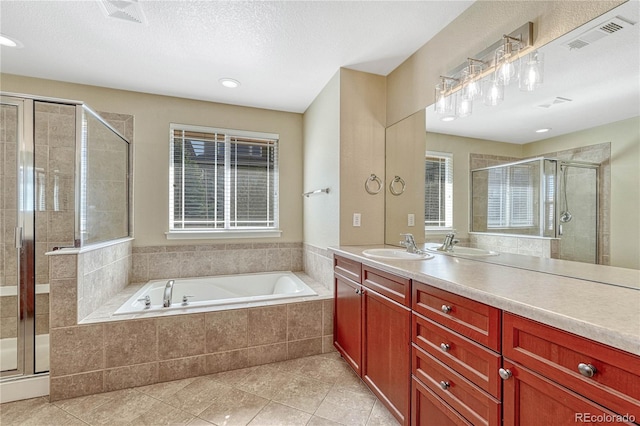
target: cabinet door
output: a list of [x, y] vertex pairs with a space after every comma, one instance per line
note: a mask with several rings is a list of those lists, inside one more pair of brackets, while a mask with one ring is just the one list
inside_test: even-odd
[[414, 377], [412, 383], [412, 387], [411, 424], [418, 426], [469, 426], [472, 424], [445, 403], [429, 389]]
[[365, 288], [363, 295], [364, 326], [363, 331], [363, 360], [362, 375], [363, 379], [401, 424], [408, 424], [409, 420], [410, 386], [410, 317], [411, 313], [409, 309], [371, 290]]
[[362, 305], [361, 286], [336, 274], [334, 279], [335, 283], [334, 316], [334, 345], [344, 358], [351, 366], [358, 375], [361, 375], [362, 345]]
[[511, 377], [505, 380], [503, 386], [503, 426], [574, 425], [584, 423], [592, 425], [633, 424], [625, 418], [605, 409], [593, 402], [517, 364], [505, 359], [502, 367], [511, 373]]

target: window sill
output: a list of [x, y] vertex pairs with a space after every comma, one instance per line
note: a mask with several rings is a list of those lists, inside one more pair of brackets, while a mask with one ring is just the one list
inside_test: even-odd
[[173, 231], [165, 232], [166, 238], [170, 240], [173, 239], [226, 239], [249, 238], [272, 238], [281, 237], [282, 231], [278, 229], [250, 229], [246, 230], [228, 230], [206, 231]]

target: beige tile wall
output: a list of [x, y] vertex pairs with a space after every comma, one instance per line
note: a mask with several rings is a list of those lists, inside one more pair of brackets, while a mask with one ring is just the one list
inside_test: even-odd
[[552, 239], [535, 238], [523, 236], [494, 235], [474, 234], [470, 234], [470, 246], [490, 250], [494, 250], [499, 252], [516, 254], [527, 255], [545, 258], [552, 258]]
[[326, 249], [320, 248], [316, 246], [305, 243], [303, 245], [303, 265], [305, 273], [329, 289], [333, 291], [333, 255]]
[[302, 258], [302, 243], [239, 243], [229, 244], [219, 243], [194, 245], [133, 247], [133, 265], [132, 282], [145, 282], [153, 279], [178, 278], [276, 271], [301, 271], [303, 267]]

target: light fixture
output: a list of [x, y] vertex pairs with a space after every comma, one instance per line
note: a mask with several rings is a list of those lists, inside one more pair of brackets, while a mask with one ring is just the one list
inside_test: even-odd
[[506, 86], [509, 85], [512, 80], [516, 75], [518, 55], [520, 48], [520, 40], [516, 38], [507, 35], [503, 35], [503, 46], [496, 51], [496, 58], [495, 58], [497, 82]]
[[550, 131], [552, 129], [550, 128], [542, 128], [534, 131], [537, 133], [545, 133]]
[[519, 82], [519, 88], [523, 91], [534, 91], [542, 85], [543, 81], [543, 54], [537, 51], [535, 51], [530, 53], [521, 59], [520, 65]]
[[17, 40], [4, 34], [0, 34], [0, 46], [13, 47], [19, 48], [23, 47], [22, 43], [21, 43]]
[[435, 93], [435, 109], [437, 113], [445, 115], [452, 114], [455, 112], [455, 98], [451, 89], [457, 81], [456, 79], [450, 77], [442, 76], [440, 78], [440, 83], [436, 86]]
[[237, 80], [230, 78], [221, 78], [220, 80], [219, 78], [219, 83], [225, 87], [230, 88], [236, 88], [240, 86], [240, 82]]
[[436, 86], [435, 97], [435, 110], [440, 116], [443, 121], [471, 116], [474, 110], [473, 101], [481, 99], [486, 106], [496, 106], [504, 100], [505, 87], [517, 79], [520, 89], [526, 91], [532, 91], [536, 89], [542, 84], [543, 70], [542, 54], [536, 51], [531, 52], [533, 45], [533, 25], [530, 21], [512, 32], [504, 35], [501, 39], [472, 57], [467, 58], [467, 61], [440, 78], [440, 83]]

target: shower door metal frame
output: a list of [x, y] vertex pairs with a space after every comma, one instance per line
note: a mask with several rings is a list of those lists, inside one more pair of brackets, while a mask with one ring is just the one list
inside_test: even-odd
[[14, 234], [14, 242], [17, 253], [17, 271], [18, 275], [17, 290], [17, 365], [15, 370], [8, 370], [0, 373], [0, 377], [21, 377], [33, 375], [35, 371], [35, 258], [34, 163], [35, 159], [34, 154], [35, 148], [33, 122], [34, 124], [34, 103], [32, 99], [1, 95], [1, 104], [14, 105], [18, 108], [16, 142], [16, 223]]

